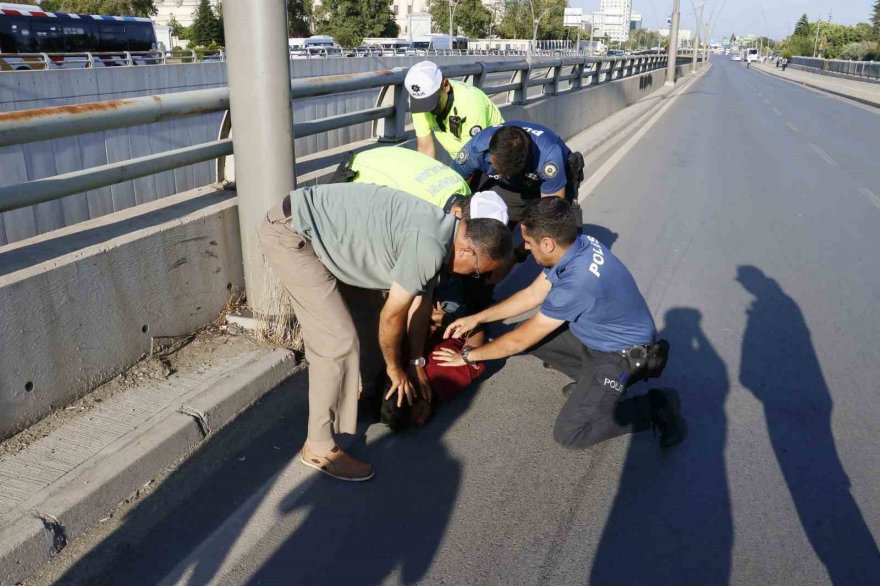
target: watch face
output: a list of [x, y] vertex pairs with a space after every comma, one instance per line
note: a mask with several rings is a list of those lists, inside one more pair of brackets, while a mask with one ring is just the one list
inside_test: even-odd
[[420, 367], [420, 368], [425, 366], [426, 365], [426, 361], [424, 357], [420, 357], [420, 358], [412, 360], [411, 362], [413, 366]]

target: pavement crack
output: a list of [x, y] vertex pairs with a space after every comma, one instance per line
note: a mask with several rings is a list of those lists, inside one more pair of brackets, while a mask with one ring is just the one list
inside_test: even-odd
[[34, 510], [33, 515], [42, 522], [45, 529], [52, 533], [53, 539], [52, 547], [53, 551], [53, 555], [62, 551], [68, 543], [65, 527], [56, 517], [48, 513], [44, 513]]
[[205, 413], [184, 404], [177, 412], [181, 414], [190, 416], [194, 418], [204, 438], [206, 438], [211, 434], [211, 429], [209, 425]]

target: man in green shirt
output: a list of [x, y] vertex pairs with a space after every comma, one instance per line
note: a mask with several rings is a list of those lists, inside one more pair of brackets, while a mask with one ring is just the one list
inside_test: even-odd
[[[379, 319], [379, 343], [392, 385], [388, 397], [397, 392], [399, 403], [405, 398], [411, 405], [417, 385], [421, 395], [430, 400], [430, 389], [424, 369], [424, 335], [432, 308], [429, 302], [415, 304], [415, 311], [409, 312], [417, 297], [426, 298], [441, 271], [468, 276], [495, 269], [511, 252], [510, 233], [502, 222], [492, 219], [459, 219], [405, 192], [370, 184], [327, 184], [296, 190], [269, 211], [259, 233], [262, 249], [270, 265], [291, 296], [297, 319], [302, 329], [309, 368], [309, 415], [308, 438], [301, 452], [301, 462], [336, 478], [352, 481], [367, 480], [373, 476], [373, 467], [346, 454], [336, 443], [333, 433], [355, 433], [358, 393], [360, 384], [358, 339], [352, 317], [340, 294], [338, 281], [360, 288], [389, 291]], [[408, 349], [402, 348], [405, 331]]]
[[470, 85], [444, 78], [437, 65], [429, 61], [423, 61], [412, 66], [407, 73], [404, 84], [410, 96], [410, 109], [417, 138], [418, 151], [432, 158], [436, 157], [433, 135], [452, 159], [470, 139], [484, 129], [505, 122], [498, 108], [480, 89]]

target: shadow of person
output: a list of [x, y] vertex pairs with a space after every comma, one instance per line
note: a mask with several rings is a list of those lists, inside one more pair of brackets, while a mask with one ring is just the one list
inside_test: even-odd
[[781, 288], [778, 283], [754, 266], [739, 266], [736, 279], [755, 298], [748, 312], [748, 319], [742, 346], [740, 382], [762, 402], [771, 443], [805, 532], [816, 553], [825, 566], [833, 583], [843, 585], [880, 584], [880, 552], [849, 489], [850, 483], [836, 450], [831, 424], [833, 402], [812, 343], [810, 332], [798, 306]]
[[693, 308], [674, 308], [667, 312], [661, 338], [667, 339], [671, 346], [669, 363], [662, 378], [662, 385], [675, 387], [680, 393], [690, 433], [684, 443], [662, 455], [651, 432], [633, 436], [625, 461], [616, 499], [605, 526], [590, 573], [590, 585], [692, 584], [697, 585], [717, 585], [729, 583], [733, 537], [731, 507], [724, 458], [727, 430], [727, 421], [724, 408], [729, 386], [725, 365], [701, 329], [701, 313]]
[[279, 506], [280, 513], [288, 517], [302, 515], [302, 520], [293, 534], [251, 578], [249, 584], [302, 584], [312, 586], [350, 584], [379, 584], [394, 574], [396, 583], [413, 584], [421, 582], [430, 566], [445, 533], [461, 482], [462, 465], [449, 453], [442, 440], [447, 429], [468, 407], [477, 389], [473, 387], [442, 409], [427, 427], [399, 434], [387, 433], [372, 443], [365, 452], [378, 471], [375, 479], [357, 486], [317, 474], [304, 486], [290, 493]]
[[610, 250], [619, 237], [619, 234], [603, 226], [592, 224], [584, 224], [582, 227], [582, 232], [587, 235], [595, 238], [603, 245]]

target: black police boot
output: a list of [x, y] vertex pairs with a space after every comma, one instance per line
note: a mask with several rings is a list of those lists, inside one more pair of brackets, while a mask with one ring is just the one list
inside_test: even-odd
[[686, 423], [680, 412], [680, 400], [677, 392], [670, 388], [655, 388], [648, 391], [648, 396], [651, 413], [652, 427], [659, 436], [660, 447], [672, 447], [682, 442], [687, 434]]

